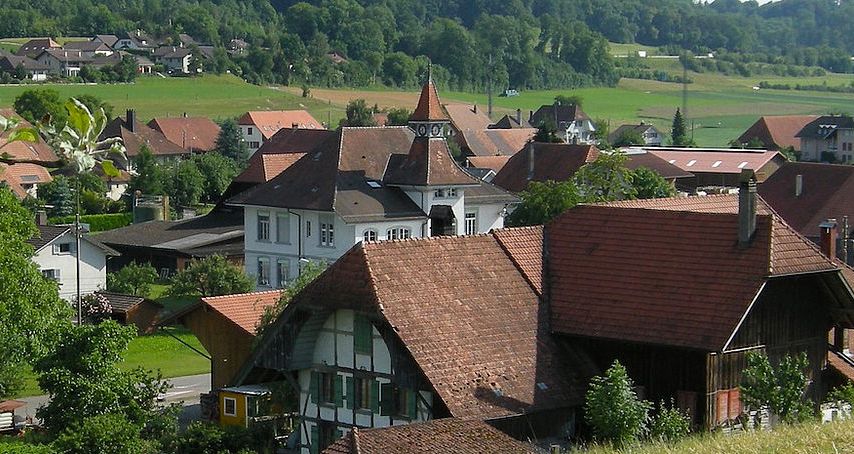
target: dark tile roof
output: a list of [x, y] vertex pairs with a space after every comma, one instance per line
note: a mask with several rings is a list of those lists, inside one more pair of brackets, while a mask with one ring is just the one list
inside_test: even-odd
[[41, 53], [43, 50], [62, 47], [51, 38], [34, 38], [21, 45], [16, 52], [16, 55], [21, 56], [27, 56], [33, 58]]
[[498, 173], [509, 160], [512, 156], [472, 156], [467, 158], [468, 163], [472, 167], [492, 170]]
[[[595, 160], [599, 153], [598, 149], [592, 145], [558, 144], [532, 142], [529, 146], [524, 148], [514, 155], [510, 159], [497, 174], [493, 180], [493, 184], [513, 192], [520, 192], [526, 189], [530, 181], [565, 181], [569, 179], [584, 165]], [[532, 149], [534, 162], [532, 178], [529, 179], [531, 151]]]
[[446, 112], [442, 109], [434, 83], [431, 78], [427, 83], [423, 85], [418, 103], [410, 118], [410, 121], [450, 121]]
[[167, 139], [165, 135], [158, 131], [138, 121], [135, 123], [133, 132], [130, 131], [126, 119], [117, 117], [108, 124], [100, 136], [101, 140], [111, 137], [121, 137], [126, 148], [128, 157], [133, 157], [139, 154], [143, 145], [147, 145], [154, 156], [166, 156], [183, 155], [188, 154], [188, 151]]
[[556, 103], [552, 105], [543, 105], [532, 115], [529, 122], [532, 127], [537, 127], [547, 121], [551, 121], [554, 126], [559, 127], [563, 124], [578, 120], [589, 120], [589, 117], [583, 111], [580, 106], [574, 104], [566, 105], [560, 105]]
[[546, 227], [550, 266], [549, 271], [553, 330], [566, 334], [716, 351], [722, 348], [768, 277], [839, 270], [837, 266], [819, 252], [813, 244], [795, 232], [759, 198], [756, 236], [749, 247], [739, 248], [737, 244], [738, 220], [738, 196], [716, 196], [643, 200], [579, 206], [569, 210]]
[[634, 131], [640, 134], [644, 134], [647, 130], [652, 129], [659, 132], [654, 126], [649, 124], [642, 123], [640, 124], [625, 124], [621, 125], [609, 134], [609, 141], [613, 143], [620, 139], [624, 134], [630, 131]]
[[[820, 230], [818, 226], [821, 222], [829, 218], [836, 218], [840, 223], [845, 215], [854, 222], [854, 167], [847, 165], [839, 165], [801, 162], [787, 162], [777, 170], [774, 174], [758, 187], [758, 192], [788, 224], [802, 234], [811, 237], [818, 237]], [[796, 196], [796, 180], [799, 174], [802, 179], [802, 193]]]
[[481, 421], [447, 418], [429, 421], [376, 429], [355, 429], [324, 450], [323, 454], [365, 454], [398, 453], [440, 454], [452, 453], [463, 454], [529, 454], [541, 452], [534, 447], [516, 440], [487, 424]]
[[318, 309], [356, 309], [374, 313], [388, 322], [454, 417], [487, 419], [542, 409], [572, 406], [583, 400], [583, 384], [568, 365], [546, 329], [546, 311], [534, 290], [493, 235], [477, 235], [357, 244], [293, 300], [292, 307]]
[[531, 125], [525, 120], [521, 118], [517, 119], [516, 117], [508, 115], [503, 115], [499, 120], [492, 124], [488, 126], [488, 129], [510, 129], [531, 128]]
[[416, 138], [412, 143], [407, 154], [392, 154], [388, 160], [388, 165], [383, 180], [386, 184], [405, 186], [463, 185], [477, 184], [477, 180], [462, 170], [452, 157], [445, 138]]
[[854, 118], [846, 115], [823, 115], [808, 123], [797, 133], [795, 137], [802, 138], [810, 138], [825, 139], [835, 134], [838, 129], [854, 129]]
[[99, 40], [91, 40], [89, 41], [74, 41], [65, 43], [62, 48], [68, 50], [74, 50], [87, 52], [104, 51], [113, 51], [108, 45], [104, 43]]
[[[136, 306], [146, 301], [147, 299], [143, 297], [112, 292], [104, 291], [98, 291], [97, 293], [106, 297], [112, 307], [114, 312], [125, 313], [131, 310]], [[152, 304], [163, 307], [162, 305], [154, 301], [148, 300]]]
[[204, 117], [172, 117], [170, 118], [154, 118], [148, 124], [149, 127], [162, 133], [168, 140], [186, 150], [190, 150], [196, 152], [204, 152], [212, 150], [216, 147], [216, 141], [220, 131], [220, 126], [208, 118]]
[[197, 248], [202, 248], [215, 243], [227, 241], [242, 241], [243, 235], [243, 216], [241, 211], [229, 212], [213, 210], [207, 215], [180, 221], [149, 221], [99, 233], [97, 239], [110, 246], [119, 247], [140, 247], [176, 251], [191, 255], [199, 255], [194, 253]]
[[765, 116], [761, 117], [737, 139], [739, 143], [746, 144], [755, 138], [759, 139], [765, 148], [776, 150], [788, 147], [791, 147], [796, 150], [800, 150], [800, 141], [796, 136], [806, 125], [819, 117], [812, 115], [801, 115], [799, 116]]
[[53, 241], [71, 230], [71, 227], [67, 226], [62, 226], [38, 225], [37, 227], [39, 232], [38, 235], [28, 240], [28, 243], [32, 245], [36, 251], [37, 251]]
[[13, 71], [19, 67], [19, 66], [26, 70], [33, 71], [45, 71], [49, 69], [49, 66], [26, 56], [6, 55], [1, 57], [0, 58], [0, 69], [7, 71]]
[[92, 40], [98, 40], [110, 47], [114, 46], [118, 40], [118, 38], [116, 35], [106, 34], [97, 34]]
[[335, 136], [337, 132], [321, 129], [306, 129], [284, 128], [276, 133], [259, 148], [250, 158], [246, 169], [233, 181], [252, 183], [261, 183], [269, 181], [294, 163], [306, 153], [313, 150], [326, 140]]

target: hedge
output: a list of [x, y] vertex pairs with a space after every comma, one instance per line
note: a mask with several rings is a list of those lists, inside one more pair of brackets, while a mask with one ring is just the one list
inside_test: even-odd
[[[80, 223], [89, 224], [91, 232], [96, 232], [114, 229], [126, 226], [132, 223], [133, 217], [133, 213], [116, 213], [112, 214], [82, 215]], [[75, 220], [75, 215], [57, 217], [49, 219], [50, 224], [73, 224]]]

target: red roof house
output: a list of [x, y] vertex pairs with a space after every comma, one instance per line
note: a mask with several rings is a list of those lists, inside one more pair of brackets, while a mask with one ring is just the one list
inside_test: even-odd
[[778, 151], [787, 148], [799, 151], [801, 147], [800, 140], [796, 135], [809, 123], [819, 117], [812, 115], [799, 115], [797, 116], [762, 116], [741, 135], [737, 140], [739, 144], [746, 145], [750, 142], [755, 139], [761, 143], [763, 148]]
[[205, 152], [213, 150], [216, 146], [216, 141], [220, 131], [220, 126], [208, 118], [204, 117], [172, 117], [170, 118], [154, 118], [148, 124], [148, 126], [162, 133], [171, 142], [187, 150], [194, 152]]

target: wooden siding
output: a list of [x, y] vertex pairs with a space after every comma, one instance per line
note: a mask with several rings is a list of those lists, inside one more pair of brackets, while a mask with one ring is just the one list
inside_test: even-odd
[[249, 358], [254, 337], [246, 333], [231, 322], [214, 312], [201, 307], [182, 317], [182, 323], [196, 335], [211, 357], [211, 380], [213, 389], [231, 385], [243, 365]]

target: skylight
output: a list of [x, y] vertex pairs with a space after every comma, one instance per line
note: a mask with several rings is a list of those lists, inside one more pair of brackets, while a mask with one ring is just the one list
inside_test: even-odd
[[738, 165], [739, 170], [740, 169], [742, 169], [749, 163], [746, 161], [742, 162]]
[[380, 188], [382, 187], [381, 183], [380, 183], [376, 181], [368, 180], [367, 183], [371, 188]]
[[712, 164], [712, 167], [715, 168], [719, 167], [721, 165], [722, 161], [718, 160]]
[[693, 166], [696, 162], [696, 160], [691, 160], [687, 163], [687, 167], [689, 167]]

